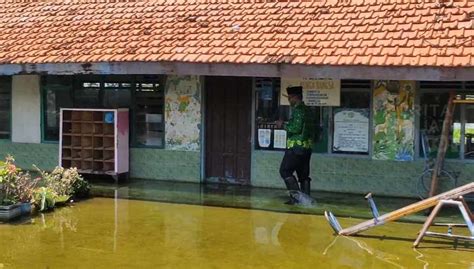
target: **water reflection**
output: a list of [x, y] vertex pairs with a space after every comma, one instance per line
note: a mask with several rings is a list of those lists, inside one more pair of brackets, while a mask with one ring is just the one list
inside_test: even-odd
[[[472, 257], [465, 258], [473, 254], [466, 254], [474, 251], [473, 246], [468, 243], [463, 245], [463, 249], [451, 240], [425, 240], [423, 246], [418, 248], [411, 247], [416, 236], [412, 238], [399, 236], [403, 233], [410, 233], [420, 226], [400, 223], [395, 223], [371, 235], [362, 235], [353, 237], [337, 236], [326, 248], [323, 252], [323, 255], [337, 258], [343, 254], [345, 258], [350, 257], [361, 257], [365, 255], [369, 255], [376, 259], [384, 262], [387, 266], [395, 268], [447, 268], [453, 266], [460, 268], [471, 268], [472, 261]], [[360, 268], [377, 268], [368, 263], [362, 263]], [[458, 255], [459, 259], [451, 260], [447, 257], [452, 257]], [[383, 234], [392, 234], [392, 236], [386, 236]], [[369, 261], [372, 259], [366, 258], [365, 262]]]
[[413, 251], [418, 255], [415, 258], [423, 264], [423, 268], [425, 269], [429, 268], [429, 262], [427, 261], [426, 260], [424, 256], [421, 252], [416, 249], [418, 248], [413, 248]]
[[280, 246], [280, 243], [278, 238], [280, 230], [284, 223], [285, 222], [278, 222], [273, 224], [268, 227], [261, 226], [255, 227], [254, 233], [255, 241], [256, 243], [261, 244], [271, 244], [275, 246]]
[[[395, 255], [377, 250], [370, 247], [365, 242], [352, 237], [340, 236], [336, 236], [329, 246], [324, 250], [323, 255], [327, 255], [332, 258], [330, 253], [331, 248], [338, 248], [335, 252], [335, 256], [339, 257], [338, 260], [340, 260], [342, 264], [345, 264], [353, 268], [377, 268], [372, 266], [372, 259], [361, 259], [361, 257], [368, 255], [373, 257], [383, 262], [387, 265], [391, 265], [396, 268], [406, 268], [395, 261], [401, 259]], [[338, 247], [344, 248], [344, 251], [341, 251]], [[339, 241], [345, 241], [343, 242], [338, 242]]]
[[[118, 185], [108, 183], [93, 184], [92, 195], [113, 198], [117, 189], [119, 198], [185, 204], [240, 208], [258, 209], [279, 212], [298, 213], [322, 215], [326, 209], [331, 211], [338, 217], [373, 218], [362, 195], [356, 195], [321, 192], [313, 192], [317, 202], [315, 206], [308, 207], [298, 206], [290, 206], [283, 203], [287, 201], [287, 196], [284, 190], [263, 188], [253, 188], [246, 186], [215, 184], [205, 184], [183, 183], [147, 180], [131, 180], [128, 184]], [[389, 212], [415, 202], [415, 200], [409, 199], [376, 197], [378, 207], [381, 213]], [[438, 221], [454, 222], [462, 220], [457, 211], [449, 210], [444, 210]], [[401, 221], [424, 222], [426, 218], [421, 211], [420, 213], [406, 217]]]

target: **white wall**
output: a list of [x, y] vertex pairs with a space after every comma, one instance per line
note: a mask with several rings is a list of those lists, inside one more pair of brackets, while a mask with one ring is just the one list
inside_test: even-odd
[[40, 76], [34, 75], [19, 75], [13, 76], [12, 85], [12, 141], [22, 143], [41, 143], [41, 128], [40, 124], [41, 120], [41, 106], [40, 83]]

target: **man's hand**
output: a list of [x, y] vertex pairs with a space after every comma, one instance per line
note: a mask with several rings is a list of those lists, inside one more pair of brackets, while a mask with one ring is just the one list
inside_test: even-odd
[[282, 128], [284, 122], [282, 121], [284, 120], [280, 120], [276, 121], [276, 127], [278, 128]]

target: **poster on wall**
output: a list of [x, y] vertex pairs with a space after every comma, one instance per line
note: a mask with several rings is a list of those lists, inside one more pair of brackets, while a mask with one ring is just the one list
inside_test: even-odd
[[258, 129], [258, 139], [259, 147], [263, 148], [267, 148], [270, 146], [271, 140], [271, 129]]
[[373, 122], [374, 128], [373, 151], [373, 159], [384, 160], [410, 161], [414, 159], [415, 110], [414, 102], [415, 90], [416, 85], [414, 81], [392, 81], [380, 80], [375, 82], [373, 97], [373, 107], [374, 117]]
[[306, 105], [311, 106], [340, 106], [340, 80], [326, 79], [302, 78], [292, 78], [282, 77], [281, 80], [280, 101], [280, 105], [289, 105], [286, 95], [286, 88], [292, 86], [303, 86], [303, 100]]
[[334, 120], [333, 150], [336, 152], [357, 152], [368, 153], [369, 147], [369, 109], [335, 109]]
[[286, 147], [287, 137], [287, 133], [285, 130], [281, 130], [275, 129], [274, 132], [274, 148], [281, 149], [285, 149]]
[[156, 121], [161, 121], [161, 124], [165, 124], [165, 147], [171, 150], [200, 151], [200, 135], [201, 111], [201, 88], [199, 76], [179, 76], [171, 75], [167, 77], [165, 85], [165, 116], [160, 117], [154, 116], [148, 119]]

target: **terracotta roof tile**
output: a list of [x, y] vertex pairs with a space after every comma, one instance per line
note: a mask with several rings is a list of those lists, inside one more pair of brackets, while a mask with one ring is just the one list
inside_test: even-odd
[[50, 0], [46, 1], [24, 0], [0, 0], [0, 63], [38, 63], [125, 61], [165, 61], [198, 62], [325, 64], [333, 65], [456, 66], [473, 66], [474, 56], [474, 24], [470, 14], [474, 7], [473, 1], [455, 1], [450, 5], [440, 6], [433, 0], [422, 1], [406, 0], [298, 1], [285, 2], [265, 0], [195, 0], [191, 1], [137, 0], [112, 1], [108, 0]]

